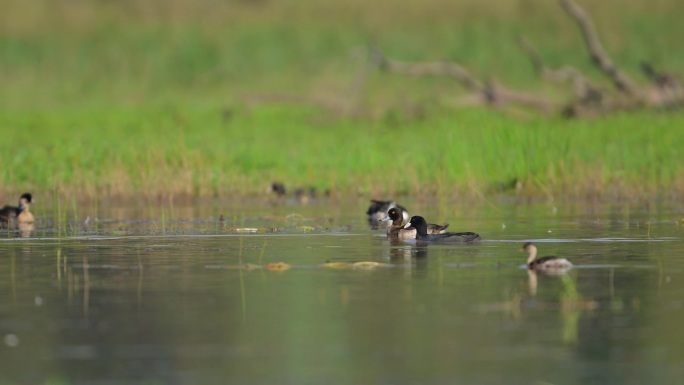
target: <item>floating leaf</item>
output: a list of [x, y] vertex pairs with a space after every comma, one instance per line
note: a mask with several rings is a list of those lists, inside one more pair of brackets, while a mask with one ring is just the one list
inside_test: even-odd
[[273, 271], [284, 271], [289, 269], [292, 268], [292, 265], [282, 262], [279, 262], [275, 263], [270, 263], [266, 265], [266, 269]]
[[235, 231], [239, 233], [255, 233], [259, 231], [259, 229], [257, 228], [236, 228]]
[[336, 269], [343, 268], [347, 268], [353, 265], [349, 262], [326, 262], [320, 265], [321, 267], [332, 268], [338, 268]]
[[361, 261], [363, 262], [357, 262], [352, 264], [353, 268], [368, 269], [370, 269], [378, 267], [387, 266], [387, 264], [379, 263], [380, 262], [365, 261]]

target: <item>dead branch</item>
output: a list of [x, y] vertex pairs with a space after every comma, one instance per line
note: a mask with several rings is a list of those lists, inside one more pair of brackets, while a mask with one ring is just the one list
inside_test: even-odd
[[483, 87], [466, 69], [459, 65], [454, 63], [442, 62], [408, 63], [396, 60], [386, 59], [381, 68], [387, 71], [410, 76], [425, 76], [444, 75], [449, 76], [455, 79], [471, 91], [481, 91]]
[[409, 76], [447, 76], [456, 80], [471, 93], [464, 99], [466, 105], [481, 104], [500, 109], [512, 106], [522, 106], [545, 113], [559, 113], [568, 117], [589, 117], [605, 115], [616, 111], [633, 110], [649, 107], [654, 108], [684, 108], [684, 87], [679, 79], [670, 75], [656, 72], [650, 64], [643, 64], [642, 69], [651, 81], [652, 87], [640, 88], [625, 74], [619, 70], [602, 45], [593, 22], [585, 10], [573, 0], [559, 0], [562, 7], [578, 24], [593, 63], [608, 77], [618, 91], [612, 93], [597, 86], [579, 69], [568, 66], [553, 69], [546, 66], [541, 56], [529, 41], [521, 39], [519, 43], [529, 59], [537, 75], [542, 79], [559, 84], [572, 84], [575, 98], [563, 104], [553, 102], [550, 98], [508, 88], [495, 81], [480, 81], [470, 71], [460, 64], [451, 62], [429, 62], [409, 63], [385, 57], [378, 49], [374, 48], [376, 63], [381, 70]]
[[548, 114], [552, 113], [560, 107], [547, 98], [538, 96], [530, 93], [513, 90], [493, 81], [486, 89], [485, 94], [489, 103], [502, 107], [511, 104], [536, 109], [543, 113]]
[[523, 51], [529, 58], [535, 73], [540, 77], [544, 77], [546, 72], [548, 71], [547, 67], [544, 64], [542, 59], [540, 55], [536, 49], [528, 40], [521, 36], [518, 41], [519, 45]]
[[609, 77], [617, 88], [622, 91], [631, 95], [637, 95], [637, 90], [632, 81], [623, 73], [617, 68], [610, 57], [604, 49], [592, 20], [583, 8], [572, 0], [559, 0], [560, 4], [573, 19], [577, 22], [579, 26], [593, 62]]
[[[673, 75], [658, 71], [649, 63], [642, 63], [642, 70], [651, 83], [647, 86], [638, 86], [625, 74], [619, 70], [603, 47], [593, 22], [585, 10], [572, 0], [559, 0], [561, 6], [578, 24], [593, 63], [614, 84], [614, 90], [600, 87], [580, 70], [569, 66], [551, 68], [546, 65], [541, 55], [529, 41], [520, 38], [519, 45], [529, 59], [535, 72], [540, 79], [558, 84], [570, 84], [573, 88], [573, 96], [564, 102], [559, 102], [550, 97], [510, 88], [492, 79], [480, 79], [462, 64], [448, 61], [407, 62], [387, 57], [380, 49], [371, 42], [364, 62], [347, 92], [335, 96], [315, 97], [299, 95], [258, 95], [247, 98], [248, 103], [257, 104], [274, 102], [313, 105], [340, 116], [363, 116], [366, 112], [362, 100], [368, 84], [368, 79], [378, 70], [412, 77], [439, 76], [452, 78], [468, 92], [445, 98], [450, 107], [459, 107], [480, 105], [519, 115], [535, 112], [549, 115], [558, 114], [568, 117], [596, 117], [620, 111], [627, 111], [647, 108], [660, 109], [684, 108], [684, 84], [681, 79]], [[401, 110], [412, 111], [417, 118], [425, 114], [424, 104]]]
[[657, 108], [669, 109], [684, 108], [684, 84], [680, 78], [672, 74], [656, 71], [654, 67], [649, 63], [643, 62], [640, 67], [644, 73], [651, 82], [652, 86], [645, 92], [646, 102]]
[[522, 36], [519, 40], [519, 44], [522, 49], [527, 55], [530, 60], [535, 71], [539, 77], [547, 81], [560, 84], [569, 83], [573, 86], [574, 92], [577, 99], [582, 100], [596, 97], [602, 93], [597, 86], [593, 85], [591, 81], [579, 70], [573, 67], [566, 66], [556, 69], [552, 69], [546, 66], [536, 48]]
[[424, 76], [448, 76], [453, 78], [471, 91], [480, 92], [485, 88], [470, 72], [461, 65], [451, 62], [434, 62], [412, 63], [403, 62], [387, 58], [378, 48], [373, 47], [373, 59], [380, 69], [389, 72], [417, 77]]
[[519, 91], [515, 91], [495, 82], [485, 84], [477, 79], [462, 65], [452, 62], [430, 62], [410, 63], [388, 58], [376, 48], [376, 57], [381, 58], [378, 62], [380, 69], [388, 72], [417, 77], [424, 76], [447, 76], [455, 79], [465, 88], [478, 97], [483, 103], [491, 106], [502, 107], [510, 104], [533, 108], [548, 114], [558, 107], [547, 99], [536, 95]]

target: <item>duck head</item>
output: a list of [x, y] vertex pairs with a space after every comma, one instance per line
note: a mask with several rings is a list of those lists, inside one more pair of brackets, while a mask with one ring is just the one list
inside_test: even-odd
[[406, 229], [412, 227], [416, 229], [417, 233], [424, 236], [427, 235], [427, 223], [423, 217], [421, 216], [413, 216], [404, 227]]
[[403, 216], [404, 211], [400, 208], [398, 207], [394, 207], [389, 209], [386, 216], [379, 220], [385, 222], [391, 220], [393, 225], [398, 226], [402, 224], [404, 220], [404, 214]]
[[531, 242], [526, 242], [519, 251], [524, 251], [529, 253], [529, 255], [526, 263], [529, 266], [533, 263], [537, 256], [537, 247]]
[[29, 204], [32, 203], [32, 195], [29, 193], [25, 193], [20, 196], [20, 204], [24, 201]]

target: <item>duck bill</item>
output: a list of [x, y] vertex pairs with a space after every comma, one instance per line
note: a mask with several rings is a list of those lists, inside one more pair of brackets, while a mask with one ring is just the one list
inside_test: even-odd
[[407, 229], [411, 227], [412, 227], [412, 223], [410, 222], [409, 222], [402, 228]]
[[388, 216], [385, 217], [380, 219], [379, 221], [381, 222], [385, 222], [390, 220], [392, 219]]

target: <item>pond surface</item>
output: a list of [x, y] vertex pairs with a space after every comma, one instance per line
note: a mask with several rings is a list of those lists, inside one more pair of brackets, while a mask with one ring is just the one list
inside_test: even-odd
[[[450, 231], [477, 231], [484, 240], [477, 245], [419, 245], [409, 242], [390, 244], [383, 230], [371, 230], [365, 218], [366, 202], [234, 205], [216, 202], [176, 207], [168, 204], [133, 208], [81, 207], [65, 214], [36, 208], [37, 224], [28, 232], [0, 232], [0, 384], [551, 384], [678, 384], [684, 375], [684, 231], [680, 209], [533, 205], [435, 207], [402, 202], [414, 214], [421, 214], [433, 222], [450, 222]], [[531, 274], [523, 267], [526, 255], [517, 250], [526, 240], [535, 240], [541, 255], [563, 255], [576, 265], [567, 275], [555, 276]]]

